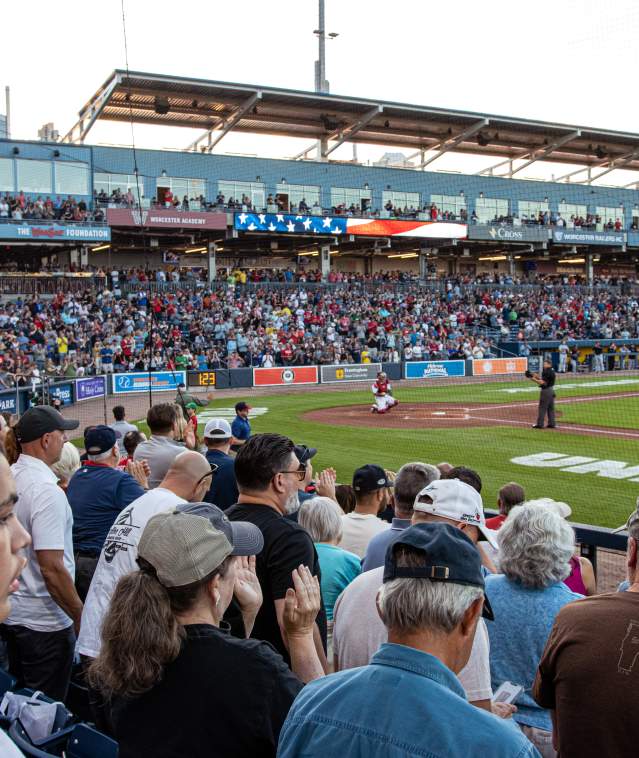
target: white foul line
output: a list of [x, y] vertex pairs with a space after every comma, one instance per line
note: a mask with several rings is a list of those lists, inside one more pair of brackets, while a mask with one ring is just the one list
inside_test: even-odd
[[[605, 429], [600, 429], [576, 425], [563, 425], [559, 431], [572, 432], [570, 431], [578, 432], [580, 431], [592, 434], [601, 434], [607, 436], [611, 435], [634, 438], [639, 438], [639, 434], [634, 434], [630, 431], [616, 431]], [[472, 420], [480, 420], [492, 422], [496, 425], [505, 424], [517, 425], [531, 427], [529, 422], [511, 420], [471, 415], [468, 417]]]

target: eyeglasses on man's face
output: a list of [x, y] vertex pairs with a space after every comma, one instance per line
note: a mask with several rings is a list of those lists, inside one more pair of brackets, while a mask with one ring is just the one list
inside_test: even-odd
[[296, 474], [299, 481], [303, 481], [306, 475], [306, 464], [301, 464], [299, 468], [295, 470], [289, 471], [280, 471], [275, 473], [280, 474]]

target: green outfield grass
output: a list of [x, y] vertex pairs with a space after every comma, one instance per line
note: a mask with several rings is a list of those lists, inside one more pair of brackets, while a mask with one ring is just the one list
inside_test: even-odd
[[[566, 501], [572, 506], [574, 521], [612, 527], [622, 524], [634, 506], [639, 487], [639, 482], [608, 478], [592, 473], [571, 473], [552, 468], [532, 467], [511, 462], [511, 458], [542, 453], [552, 453], [624, 462], [631, 466], [639, 465], [639, 448], [635, 440], [601, 436], [589, 437], [548, 430], [540, 431], [517, 426], [427, 430], [375, 428], [375, 417], [371, 415], [370, 428], [338, 426], [308, 421], [302, 418], [304, 413], [313, 409], [371, 403], [371, 392], [360, 390], [350, 392], [313, 390], [305, 393], [292, 392], [250, 397], [251, 405], [268, 411], [251, 419], [253, 433], [271, 431], [287, 434], [297, 442], [317, 447], [319, 451], [313, 462], [316, 469], [332, 466], [338, 471], [338, 481], [348, 483], [355, 467], [373, 462], [396, 471], [405, 462], [417, 460], [433, 463], [445, 461], [474, 468], [481, 474], [484, 486], [482, 494], [486, 507], [494, 507], [499, 487], [510, 480], [523, 484], [529, 498], [546, 496]], [[530, 403], [531, 424], [534, 420], [538, 391], [528, 382], [446, 384], [433, 381], [419, 388], [397, 387], [396, 394], [401, 401], [409, 403], [441, 402]], [[560, 405], [564, 420], [596, 426], [616, 426], [622, 428], [639, 428], [639, 396]], [[624, 377], [617, 381], [609, 377], [592, 379], [567, 377], [559, 379], [557, 390], [558, 398], [592, 395], [598, 397], [618, 392], [639, 392], [639, 379]], [[206, 410], [231, 408], [237, 400], [246, 399], [238, 392], [237, 397], [215, 399]], [[634, 476], [639, 480], [639, 468]]]

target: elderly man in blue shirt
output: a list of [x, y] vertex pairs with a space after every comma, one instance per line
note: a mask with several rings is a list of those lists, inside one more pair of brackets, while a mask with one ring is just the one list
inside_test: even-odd
[[322, 758], [330, 754], [376, 758], [404, 758], [411, 756], [482, 758], [540, 758], [538, 751], [511, 722], [468, 704], [456, 674], [467, 664], [480, 614], [492, 619], [492, 610], [485, 598], [481, 559], [474, 543], [460, 530], [445, 523], [426, 523], [409, 527], [387, 550], [383, 582], [377, 601], [380, 616], [388, 629], [388, 642], [383, 644], [367, 666], [349, 670], [309, 682], [295, 700], [280, 735], [278, 757]]

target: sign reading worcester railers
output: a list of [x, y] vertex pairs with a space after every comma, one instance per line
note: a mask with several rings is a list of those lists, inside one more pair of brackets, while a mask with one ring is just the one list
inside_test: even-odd
[[121, 209], [107, 209], [107, 221], [112, 226], [142, 226], [147, 228], [162, 227], [172, 227], [225, 230], [227, 226], [227, 218], [225, 213], [219, 212], [203, 212], [168, 210], [163, 209], [155, 210], [137, 210], [125, 208]]
[[373, 363], [369, 364], [357, 364], [320, 366], [321, 383], [328, 383], [355, 382], [362, 381], [373, 381], [377, 378], [377, 373], [383, 369], [380, 363]]
[[301, 367], [253, 368], [253, 386], [276, 386], [296, 384], [318, 384], [318, 366], [303, 366]]

